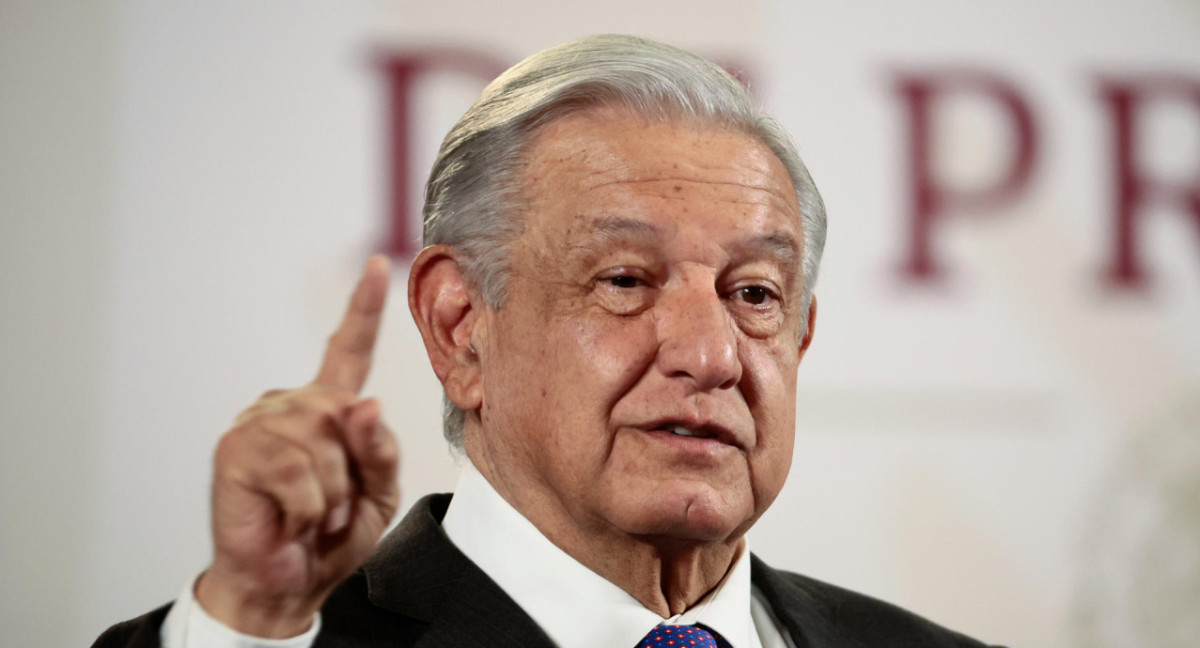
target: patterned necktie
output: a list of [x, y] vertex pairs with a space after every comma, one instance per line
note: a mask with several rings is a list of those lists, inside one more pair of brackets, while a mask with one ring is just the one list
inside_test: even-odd
[[634, 648], [731, 648], [727, 641], [723, 638], [702, 626], [694, 625], [658, 625]]

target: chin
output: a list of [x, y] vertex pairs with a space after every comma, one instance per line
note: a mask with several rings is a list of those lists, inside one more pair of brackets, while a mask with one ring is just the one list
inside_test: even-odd
[[724, 542], [741, 536], [756, 516], [748, 495], [722, 492], [705, 485], [682, 484], [665, 486], [642, 498], [633, 506], [609, 518], [630, 535], [673, 539], [688, 542], [705, 543]]

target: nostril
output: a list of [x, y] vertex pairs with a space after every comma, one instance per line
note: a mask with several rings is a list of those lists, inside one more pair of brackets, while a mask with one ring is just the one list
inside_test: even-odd
[[695, 388], [703, 391], [732, 388], [740, 381], [741, 369], [738, 353], [738, 330], [719, 295], [684, 291], [660, 302], [655, 321], [658, 338], [657, 363], [661, 374], [674, 379], [687, 379], [695, 383]]
[[694, 382], [697, 388], [703, 391], [734, 388], [740, 381], [742, 370], [735, 348], [715, 350], [693, 344], [664, 344], [659, 349], [657, 363], [662, 373], [673, 379], [684, 379]]

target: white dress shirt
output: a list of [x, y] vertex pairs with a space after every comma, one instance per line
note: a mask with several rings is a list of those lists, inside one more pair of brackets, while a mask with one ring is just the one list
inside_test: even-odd
[[[633, 648], [656, 624], [702, 624], [718, 632], [735, 648], [790, 648], [790, 639], [751, 584], [748, 548], [744, 548], [729, 573], [714, 591], [682, 614], [666, 619], [645, 608], [629, 594], [578, 562], [545, 538], [530, 522], [508, 504], [474, 468], [468, 465], [463, 472], [443, 522], [443, 529], [458, 548], [504, 590], [561, 648]], [[240, 634], [209, 616], [193, 598], [193, 583], [189, 583], [171, 609], [161, 631], [164, 648], [309, 648], [320, 629], [320, 615], [306, 633], [289, 639], [271, 640]]]

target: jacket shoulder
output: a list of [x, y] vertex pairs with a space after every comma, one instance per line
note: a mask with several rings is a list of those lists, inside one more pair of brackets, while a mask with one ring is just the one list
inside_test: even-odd
[[162, 624], [172, 604], [167, 604], [141, 616], [114, 625], [101, 634], [93, 644], [91, 648], [157, 648], [160, 644], [160, 632]]
[[780, 622], [788, 628], [798, 647], [819, 648], [865, 647], [880, 648], [987, 648], [987, 644], [946, 628], [907, 610], [875, 598], [795, 573], [773, 569], [754, 556], [752, 562], [753, 582], [766, 599]]

